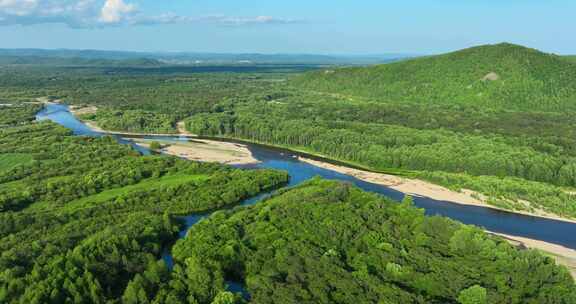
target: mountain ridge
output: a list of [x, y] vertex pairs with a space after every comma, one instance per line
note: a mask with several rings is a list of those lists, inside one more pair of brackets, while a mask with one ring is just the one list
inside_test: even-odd
[[295, 79], [293, 83], [306, 88], [319, 91], [363, 97], [381, 101], [441, 104], [488, 105], [519, 110], [531, 110], [556, 111], [568, 108], [576, 109], [576, 83], [576, 65], [560, 56], [541, 52], [534, 49], [508, 43], [477, 46], [445, 54], [409, 59], [388, 64], [327, 70], [308, 73]]

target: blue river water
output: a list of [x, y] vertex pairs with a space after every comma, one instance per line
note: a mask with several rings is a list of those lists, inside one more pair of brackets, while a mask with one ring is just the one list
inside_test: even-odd
[[[534, 239], [557, 244], [576, 250], [576, 224], [562, 221], [512, 213], [483, 207], [463, 205], [422, 197], [414, 197], [414, 204], [418, 207], [424, 209], [427, 215], [438, 215], [448, 217], [466, 224], [471, 224], [479, 226], [489, 231]], [[290, 174], [291, 178], [289, 186], [293, 186], [311, 178], [317, 176], [329, 179], [349, 182], [364, 190], [381, 194], [398, 201], [402, 200], [404, 193], [379, 185], [363, 181], [351, 176], [315, 166], [298, 160], [296, 154], [286, 150], [247, 144], [253, 155], [261, 163], [247, 167], [252, 168], [268, 168], [284, 170]], [[93, 131], [73, 116], [65, 105], [51, 104], [37, 114], [37, 120], [49, 119], [70, 129], [77, 135], [90, 136], [100, 136], [104, 134]], [[190, 227], [210, 213], [205, 214], [195, 214], [184, 218], [186, 225], [180, 234], [181, 238], [185, 237]], [[187, 137], [171, 136], [144, 136], [144, 138], [183, 141], [191, 140]], [[144, 154], [150, 154], [148, 150], [137, 146], [129, 140], [116, 136], [121, 143], [130, 144]], [[244, 201], [241, 205], [250, 205], [259, 201], [262, 196]], [[229, 287], [233, 290], [235, 285], [241, 292], [245, 292], [238, 283], [230, 282]], [[164, 258], [168, 264], [172, 265], [171, 255], [166, 251]]]

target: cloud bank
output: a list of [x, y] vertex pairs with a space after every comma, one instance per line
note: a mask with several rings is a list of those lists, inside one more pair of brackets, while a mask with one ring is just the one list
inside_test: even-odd
[[219, 15], [194, 17], [195, 16], [183, 16], [171, 13], [166, 13], [159, 15], [147, 15], [142, 12], [135, 3], [125, 0], [0, 0], [0, 25], [28, 25], [53, 23], [66, 25], [73, 28], [94, 28], [114, 26], [148, 25], [163, 24], [190, 24], [197, 23], [218, 24], [230, 26], [256, 25], [263, 24], [284, 24], [299, 23], [296, 19], [278, 18], [269, 16], [239, 17]]

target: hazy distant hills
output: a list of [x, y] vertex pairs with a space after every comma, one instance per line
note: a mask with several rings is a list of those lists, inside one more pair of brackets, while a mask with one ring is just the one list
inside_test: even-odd
[[550, 111], [576, 109], [576, 64], [566, 58], [517, 45], [503, 43], [503, 44], [479, 46], [442, 55], [417, 58], [383, 65], [323, 70], [306, 74], [296, 79], [295, 83], [314, 90], [368, 98], [390, 102], [404, 102], [442, 104], [488, 105], [520, 110], [528, 109]]
[[169, 65], [214, 65], [237, 64], [305, 64], [348, 65], [361, 65], [385, 63], [412, 56], [408, 54], [395, 54], [352, 56], [338, 56], [307, 54], [230, 54], [208, 53], [164, 53], [142, 52], [105, 51], [95, 50], [54, 50], [32, 49], [0, 49], [0, 64], [45, 64], [68, 65], [104, 65], [133, 64], [156, 65], [162, 64]]
[[570, 56], [566, 56], [564, 57], [570, 61], [575, 62], [576, 62], [576, 55], [571, 55]]
[[155, 59], [144, 58], [124, 59], [123, 60], [111, 59], [88, 58], [72, 57], [68, 58], [64, 57], [29, 56], [15, 56], [5, 55], [7, 56], [0, 55], [0, 65], [12, 65], [55, 66], [100, 66], [113, 67], [136, 66], [140, 67], [161, 66], [165, 64]]

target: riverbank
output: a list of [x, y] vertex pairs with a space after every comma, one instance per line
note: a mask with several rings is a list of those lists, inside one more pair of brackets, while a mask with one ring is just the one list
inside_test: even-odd
[[436, 200], [445, 201], [457, 204], [475, 206], [513, 213], [567, 222], [576, 224], [576, 220], [568, 219], [540, 210], [535, 210], [535, 212], [528, 212], [509, 210], [494, 206], [487, 203], [488, 198], [481, 194], [470, 190], [463, 190], [459, 192], [428, 182], [421, 180], [413, 179], [387, 174], [371, 172], [327, 163], [302, 157], [299, 160], [313, 165], [319, 167], [335, 171], [344, 174], [350, 175], [364, 181], [385, 186], [412, 196], [418, 196], [427, 197]]
[[[211, 162], [215, 162], [232, 165], [247, 165], [260, 163], [253, 156], [251, 152], [246, 145], [200, 139], [192, 139], [189, 141], [170, 141], [156, 140], [164, 146], [161, 151], [162, 153], [179, 157], [194, 161]], [[76, 118], [80, 120], [93, 131], [100, 133], [130, 137], [131, 136], [177, 136], [194, 137], [195, 135], [186, 131], [184, 121], [178, 122], [178, 129], [179, 133], [173, 134], [156, 134], [132, 132], [120, 132], [107, 130], [100, 128], [94, 121], [82, 120], [78, 116], [88, 114], [93, 114], [97, 112], [97, 107], [93, 106], [77, 106], [71, 105], [69, 110]], [[152, 140], [129, 138], [125, 138], [133, 141], [138, 145], [142, 147], [149, 148]]]
[[[575, 223], [576, 221], [559, 217], [552, 215], [538, 215], [530, 213], [513, 212], [492, 206], [486, 203], [486, 198], [479, 194], [469, 190], [465, 190], [461, 192], [452, 191], [444, 187], [420, 180], [410, 179], [398, 176], [386, 174], [370, 172], [331, 164], [301, 157], [298, 157], [300, 161], [308, 163], [312, 165], [352, 176], [363, 181], [386, 186], [390, 188], [412, 196], [421, 196], [430, 198], [436, 200], [447, 201], [451, 203], [476, 206], [514, 213], [519, 213], [527, 215]], [[567, 267], [573, 277], [576, 279], [576, 250], [555, 244], [528, 238], [514, 236], [487, 231], [488, 233], [502, 237], [513, 245], [532, 249], [536, 249], [550, 255], [555, 259], [557, 263]]]
[[514, 236], [498, 233], [488, 232], [489, 233], [503, 238], [513, 245], [518, 247], [522, 247], [531, 249], [535, 249], [541, 251], [545, 254], [550, 256], [554, 258], [558, 264], [562, 265], [567, 267], [573, 277], [576, 279], [576, 250], [568, 248], [562, 246], [541, 241], [527, 238]]
[[190, 160], [206, 162], [215, 162], [232, 165], [246, 165], [259, 163], [259, 161], [254, 157], [246, 145], [198, 139], [194, 139], [189, 141], [175, 141], [153, 140], [142, 139], [126, 138], [145, 148], [149, 148], [151, 142], [155, 141], [159, 143], [163, 146], [160, 152], [170, 155], [176, 156]]

